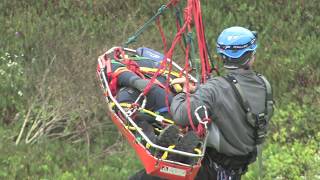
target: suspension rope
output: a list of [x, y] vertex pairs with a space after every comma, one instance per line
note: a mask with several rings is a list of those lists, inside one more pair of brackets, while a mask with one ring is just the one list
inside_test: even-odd
[[[192, 20], [195, 27], [198, 41], [198, 47], [200, 59], [201, 69], [201, 82], [205, 83], [208, 78], [209, 78], [211, 69], [211, 65], [209, 61], [209, 56], [206, 42], [205, 38], [204, 27], [202, 20], [201, 5], [199, 0], [188, 0], [187, 5], [184, 10], [184, 22], [183, 24], [176, 22], [177, 26], [177, 32], [172, 42], [170, 49], [166, 52], [163, 60], [160, 65], [159, 69], [155, 72], [153, 76], [142, 93], [145, 95], [149, 92], [156, 79], [164, 70], [168, 68], [168, 73], [166, 81], [165, 89], [166, 95], [166, 105], [170, 111], [168, 98], [169, 88], [170, 75], [172, 68], [172, 56], [176, 45], [181, 42], [181, 38], [187, 36], [185, 51], [185, 66], [182, 72], [185, 71], [186, 81], [186, 99], [188, 115], [188, 118], [190, 122], [190, 125], [194, 131], [201, 133], [203, 127], [201, 128], [202, 125], [200, 123], [196, 128], [192, 120], [191, 110], [190, 95], [189, 79], [188, 77], [190, 69], [191, 61], [189, 60], [194, 58], [194, 48], [192, 44], [192, 39], [191, 37], [192, 33], [191, 26]], [[166, 40], [158, 17], [156, 22], [158, 26], [164, 45], [164, 51], [166, 51]], [[178, 1], [171, 1], [165, 6], [167, 7], [170, 5], [175, 7]], [[168, 65], [168, 59], [170, 60]], [[177, 21], [179, 20], [177, 16]], [[191, 47], [191, 52], [189, 51]]]
[[170, 0], [166, 5], [163, 5], [158, 9], [157, 13], [153, 16], [145, 23], [130, 37], [128, 39], [123, 45], [123, 47], [128, 47], [128, 45], [134, 42], [136, 42], [137, 38], [142, 34], [151, 23], [158, 19], [158, 17], [164, 13], [166, 9], [167, 9], [172, 6], [172, 7], [176, 6], [179, 2], [181, 0]]
[[201, 62], [202, 78], [202, 82], [205, 83], [210, 74], [210, 68], [211, 70], [210, 64], [208, 58], [208, 54], [205, 40], [204, 25], [203, 27], [202, 17], [200, 0], [192, 0], [194, 8], [193, 9], [194, 22], [195, 24], [197, 34], [198, 44], [199, 54]]
[[167, 43], [165, 35], [163, 29], [161, 25], [160, 20], [161, 19], [157, 18], [156, 23], [158, 27], [161, 37], [163, 44], [164, 52], [163, 50], [164, 54], [167, 50]]
[[[181, 15], [181, 8], [179, 7], [175, 7], [176, 23], [176, 27], [178, 31], [180, 31], [178, 30], [182, 27], [180, 26], [183, 26], [183, 19]], [[185, 48], [187, 43], [186, 42], [186, 36], [187, 35], [183, 34], [183, 39], [182, 37], [183, 43], [181, 40], [179, 44], [183, 52], [185, 52]]]
[[156, 14], [152, 17], [144, 24], [130, 37], [128, 39], [123, 45], [123, 47], [128, 47], [128, 45], [134, 42], [136, 42], [137, 38], [141, 35], [150, 24], [156, 20], [159, 16], [163, 14], [163, 13], [167, 8], [169, 6], [165, 5], [162, 5], [158, 10]]
[[[166, 97], [165, 101], [170, 113], [169, 102], [169, 98], [168, 98], [170, 91], [169, 87], [171, 71], [172, 71], [172, 60], [173, 53], [177, 44], [183, 47], [182, 43], [184, 43], [185, 59], [185, 65], [180, 74], [180, 78], [183, 74], [186, 78], [186, 98], [188, 117], [192, 129], [200, 134], [203, 128], [200, 122], [196, 128], [193, 122], [191, 113], [190, 100], [189, 73], [193, 67], [192, 62], [195, 58], [195, 50], [192, 37], [192, 26], [194, 26], [196, 33], [199, 57], [199, 61], [196, 64], [196, 71], [201, 70], [201, 77], [198, 76], [198, 83], [205, 83], [210, 76], [211, 71], [214, 70], [218, 73], [217, 66], [213, 63], [213, 59], [208, 51], [208, 46], [206, 41], [202, 16], [200, 0], [187, 0], [187, 4], [183, 12], [183, 21], [182, 19], [180, 9], [176, 7], [180, 0], [170, 0], [166, 5], [162, 5], [154, 16], [150, 18], [147, 22], [136, 31], [133, 36], [129, 37], [126, 43], [124, 43], [124, 47], [126, 47], [137, 39], [154, 20], [160, 33], [163, 44], [164, 57], [157, 71], [154, 72], [148, 83], [142, 93], [142, 95], [146, 95], [150, 91], [158, 76], [163, 74], [167, 69], [167, 76], [165, 86], [164, 86]], [[160, 21], [160, 17], [167, 8], [175, 8], [177, 33], [172, 41], [169, 50], [167, 47], [167, 41]], [[125, 58], [124, 53], [121, 57]]]

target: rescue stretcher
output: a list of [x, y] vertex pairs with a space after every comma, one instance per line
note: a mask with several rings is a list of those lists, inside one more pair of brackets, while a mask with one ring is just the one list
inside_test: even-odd
[[[131, 107], [117, 102], [113, 92], [111, 92], [110, 85], [110, 81], [106, 73], [106, 61], [110, 60], [114, 51], [121, 47], [113, 47], [98, 58], [97, 72], [97, 76], [100, 81], [100, 85], [103, 91], [105, 99], [108, 105], [107, 109], [109, 116], [120, 131], [135, 151], [142, 163], [147, 173], [154, 176], [157, 176], [168, 179], [180, 180], [187, 179], [194, 179], [201, 165], [201, 162], [204, 156], [209, 132], [207, 130], [204, 137], [201, 138], [201, 142], [198, 148], [192, 153], [177, 150], [172, 147], [163, 147], [156, 144], [150, 140], [148, 136], [144, 133], [131, 116], [135, 111], [144, 109], [144, 105], [142, 103], [141, 107]], [[176, 154], [193, 160], [187, 163], [174, 161], [166, 158], [167, 153]], [[137, 57], [141, 56], [137, 52], [137, 50], [126, 48], [121, 48], [125, 52], [127, 59], [132, 56]], [[183, 70], [179, 65], [174, 62], [171, 63], [177, 71], [182, 72]], [[154, 114], [156, 121], [162, 121], [166, 119], [156, 114]], [[194, 112], [199, 122], [206, 126], [206, 122], [204, 122], [197, 116], [197, 112]], [[197, 81], [192, 75], [188, 74], [190, 79], [195, 82]], [[146, 98], [139, 95], [139, 98], [144, 98], [143, 101], [145, 104]], [[158, 54], [153, 54], [154, 56], [158, 56]], [[161, 156], [158, 155], [160, 151]], [[147, 56], [152, 58], [152, 53], [151, 56]], [[169, 58], [167, 61], [171, 61]]]

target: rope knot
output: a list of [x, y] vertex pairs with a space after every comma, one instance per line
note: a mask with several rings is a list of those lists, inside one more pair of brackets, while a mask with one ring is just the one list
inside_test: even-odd
[[203, 124], [199, 124], [197, 128], [197, 135], [200, 137], [204, 137], [206, 132], [206, 130]]
[[132, 102], [131, 107], [137, 109], [140, 107], [140, 104], [138, 103], [133, 103]]
[[121, 48], [116, 48], [114, 51], [113, 55], [115, 60], [119, 60], [121, 58], [122, 50]]

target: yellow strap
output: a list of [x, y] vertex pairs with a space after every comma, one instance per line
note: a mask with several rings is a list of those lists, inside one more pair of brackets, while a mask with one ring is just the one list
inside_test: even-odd
[[155, 117], [160, 116], [163, 120], [164, 121], [171, 124], [175, 124], [173, 123], [175, 122], [169, 119], [164, 118], [164, 117], [153, 112], [146, 109], [141, 109], [142, 111], [150, 115]]
[[[121, 108], [122, 107], [131, 108], [132, 105], [128, 103], [120, 103]], [[115, 103], [113, 102], [110, 103], [111, 108], [113, 108], [115, 105]]]
[[[175, 84], [173, 85], [172, 85], [176, 92], [179, 93], [183, 91], [183, 90], [180, 84]], [[171, 82], [171, 81], [170, 80], [170, 82]]]
[[113, 74], [113, 78], [115, 76], [116, 77], [120, 75], [121, 73], [126, 72], [132, 72], [128, 69], [126, 68], [128, 67], [120, 67], [114, 71]]
[[[137, 129], [135, 127], [131, 126], [125, 126], [126, 129], [136, 131]], [[141, 128], [138, 129], [143, 130]]]
[[[167, 159], [168, 153], [168, 151], [165, 151], [161, 158], [163, 160]], [[167, 148], [171, 150], [175, 148], [175, 145], [171, 145]]]
[[[165, 151], [161, 158], [163, 160], [167, 159], [168, 153], [168, 151]], [[202, 151], [200, 149], [196, 148], [193, 150], [198, 154], [200, 155]], [[172, 145], [167, 148], [169, 149], [174, 149], [175, 147], [175, 145]]]
[[[169, 119], [164, 118], [164, 117], [153, 112], [149, 110], [145, 109], [138, 109], [141, 110], [143, 112], [155, 117], [160, 116], [163, 120], [164, 121], [171, 124], [174, 124], [174, 121]], [[131, 108], [132, 106], [131, 104], [127, 103], [120, 103], [121, 108], [122, 107]], [[110, 103], [111, 108], [113, 108], [115, 105], [115, 103], [113, 102]]]
[[[142, 67], [138, 68], [141, 70], [139, 71], [146, 72], [156, 72], [159, 70], [156, 68]], [[178, 72], [172, 71], [171, 71], [170, 75], [172, 75], [176, 77], [180, 77], [180, 74]], [[170, 72], [167, 70], [161, 70], [160, 72], [161, 74], [165, 73], [163, 74], [167, 74]]]
[[[140, 67], [140, 71], [145, 72], [156, 72], [159, 70], [156, 68]], [[182, 88], [181, 85], [177, 84], [173, 85], [173, 87], [177, 93], [182, 92]], [[177, 77], [180, 77], [180, 74], [178, 72], [172, 71], [171, 71], [170, 75]], [[167, 74], [170, 72], [166, 70], [164, 72], [163, 70], [159, 72], [162, 74]], [[170, 83], [172, 80], [173, 79], [170, 79]]]
[[158, 128], [155, 128], [156, 131], [160, 133], [162, 130]]
[[193, 150], [198, 154], [200, 155], [202, 152], [200, 149], [196, 148]]

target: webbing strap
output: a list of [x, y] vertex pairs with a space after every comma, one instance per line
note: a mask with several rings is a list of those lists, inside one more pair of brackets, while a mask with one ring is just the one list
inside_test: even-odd
[[[168, 155], [168, 151], [165, 151], [161, 158], [163, 160], [167, 159]], [[171, 145], [167, 148], [171, 150], [175, 148], [176, 145]]]
[[258, 76], [263, 82], [266, 89], [265, 105], [265, 109], [263, 113], [253, 114], [251, 111], [250, 105], [243, 93], [238, 82], [232, 75], [228, 75], [224, 77], [230, 84], [234, 90], [236, 94], [236, 96], [242, 107], [246, 113], [246, 119], [249, 124], [254, 128], [255, 134], [255, 142], [257, 145], [262, 143], [264, 140], [267, 133], [268, 121], [272, 115], [273, 111], [272, 89], [269, 83], [265, 77], [259, 74], [257, 74], [257, 78]]
[[[170, 124], [174, 124], [174, 121], [166, 118], [156, 113], [149, 110], [142, 108], [137, 109], [141, 112], [152, 116], [155, 117], [156, 120], [163, 121]], [[123, 107], [128, 108], [132, 108], [132, 104], [126, 103], [122, 102], [124, 103], [120, 103], [120, 106]], [[112, 102], [111, 104], [110, 102], [110, 106], [112, 109], [115, 105], [116, 104]]]
[[226, 77], [222, 77], [224, 78], [230, 83], [233, 89], [236, 94], [236, 96], [238, 100], [239, 101], [242, 108], [246, 113], [247, 115], [247, 120], [251, 126], [255, 127], [255, 119], [253, 119], [251, 111], [251, 109], [250, 105], [248, 101], [245, 97], [244, 94], [241, 89], [240, 85], [236, 79], [231, 75], [227, 75]]
[[247, 112], [251, 111], [250, 105], [246, 98], [245, 98], [244, 94], [241, 89], [240, 85], [236, 79], [232, 76], [231, 75], [227, 75], [226, 77], [229, 82], [231, 82], [234, 86], [236, 91], [234, 92], [239, 95], [236, 97], [240, 97], [240, 101], [243, 102], [239, 104], [241, 104], [243, 109], [244, 109], [246, 113]]
[[273, 100], [272, 95], [272, 91], [271, 86], [269, 82], [265, 77], [266, 76], [260, 75], [262, 74], [257, 74], [258, 77], [264, 82], [266, 89], [266, 96], [267, 94], [266, 98], [268, 101], [271, 100]]
[[[150, 72], [155, 73], [159, 70], [157, 68], [141, 67], [140, 66], [140, 71], [143, 72], [148, 73]], [[169, 74], [176, 77], [180, 77], [179, 73], [174, 71], [168, 72], [170, 71], [165, 70], [161, 70], [160, 73], [161, 74], [168, 74], [171, 73]]]
[[273, 106], [274, 102], [273, 100], [272, 89], [270, 84], [268, 80], [261, 74], [257, 74], [257, 78], [258, 76], [263, 82], [266, 89], [266, 98], [265, 105], [266, 109], [265, 107], [265, 113], [269, 116], [267, 117], [271, 117], [273, 112]]
[[119, 68], [114, 72], [111, 74], [111, 80], [109, 84], [110, 85], [110, 89], [113, 95], [114, 94], [115, 94], [117, 90], [118, 85], [117, 87], [118, 79], [119, 75], [123, 73], [123, 72], [127, 72], [131, 70], [129, 70], [125, 67], [121, 67]]

